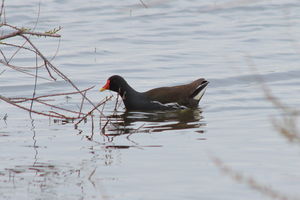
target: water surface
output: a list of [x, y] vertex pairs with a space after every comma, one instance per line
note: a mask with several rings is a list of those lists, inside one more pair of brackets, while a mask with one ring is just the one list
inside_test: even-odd
[[[246, 175], [289, 196], [300, 196], [299, 189], [300, 165], [298, 146], [290, 143], [276, 131], [271, 122], [274, 117], [280, 117], [280, 112], [266, 100], [256, 78], [257, 71], [272, 90], [273, 94], [290, 106], [299, 107], [300, 91], [299, 45], [300, 3], [294, 0], [282, 1], [144, 1], [148, 8], [142, 5], [140, 1], [88, 1], [84, 4], [80, 1], [57, 0], [40, 2], [40, 15], [36, 30], [45, 31], [61, 26], [61, 40], [46, 38], [31, 38], [49, 58], [54, 56], [59, 45], [59, 51], [52, 62], [82, 89], [96, 85], [87, 95], [95, 104], [113, 93], [107, 92], [99, 93], [98, 88], [105, 84], [107, 78], [114, 74], [122, 75], [138, 92], [158, 87], [187, 83], [200, 77], [205, 77], [210, 83], [198, 109], [175, 112], [155, 113], [125, 112], [122, 106], [114, 114], [115, 100], [108, 102], [105, 106], [104, 113], [111, 121], [106, 127], [104, 133], [99, 126], [99, 114], [95, 113], [93, 126], [90, 118], [75, 130], [74, 123], [65, 123], [37, 115], [30, 117], [28, 113], [0, 101], [0, 194], [1, 199], [172, 199], [266, 199], [267, 197], [223, 174], [210, 158], [216, 156], [233, 169]], [[27, 1], [12, 0], [5, 2], [7, 22], [22, 27], [33, 27], [38, 16], [39, 2], [34, 0]], [[7, 69], [0, 77], [0, 94], [9, 97], [32, 96], [34, 78]], [[37, 95], [74, 91], [72, 87], [62, 80], [56, 82], [38, 79]], [[58, 97], [53, 104], [77, 110], [80, 105], [81, 96], [75, 95], [70, 98]], [[34, 55], [19, 53], [13, 61], [16, 65], [31, 66], [35, 64]], [[14, 52], [11, 48], [0, 46], [9, 56]], [[43, 105], [34, 105], [36, 109], [44, 109]], [[40, 70], [40, 75], [47, 76], [47, 72]], [[107, 119], [101, 118], [102, 128]], [[7, 68], [1, 66], [0, 71]], [[86, 102], [86, 110], [90, 108]]]

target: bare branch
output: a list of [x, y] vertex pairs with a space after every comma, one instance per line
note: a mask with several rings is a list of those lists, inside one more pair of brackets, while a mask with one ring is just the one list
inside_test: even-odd
[[[18, 67], [7, 63], [2, 60], [0, 60], [0, 64], [1, 63], [6, 66], [12, 69], [28, 75], [31, 76], [35, 77], [35, 74], [30, 73], [22, 69], [21, 69]], [[39, 76], [37, 77], [45, 80], [51, 81], [52, 80], [44, 77]]]
[[89, 98], [88, 99], [71, 80], [59, 70], [48, 61], [48, 60], [36, 47], [29, 39], [29, 38], [24, 35], [20, 35], [25, 39], [26, 39], [29, 44], [33, 47], [38, 54], [47, 64], [52, 70], [56, 72], [57, 76], [58, 75], [67, 82], [83, 96], [96, 110], [98, 110], [101, 115], [103, 115], [103, 113], [99, 110]]
[[90, 111], [84, 116], [80, 119], [82, 120], [80, 120], [75, 124], [75, 128], [77, 128], [78, 124], [80, 123], [87, 118], [87, 116], [91, 115], [91, 114], [94, 110], [98, 109], [98, 107], [104, 104], [112, 98], [114, 96], [109, 96], [111, 97], [106, 97], [105, 100], [102, 101], [97, 105]]
[[37, 53], [35, 51], [29, 48], [19, 45], [13, 44], [2, 42], [0, 44], [3, 45], [10, 46], [23, 49], [30, 51], [34, 53]]
[[140, 1], [144, 8], [148, 8], [148, 6], [142, 1], [144, 0], [140, 0]]
[[[89, 115], [91, 116], [93, 129], [94, 129], [94, 123], [92, 114], [96, 109], [100, 114], [100, 121], [102, 116], [106, 117], [103, 113], [105, 103], [113, 97], [111, 96], [106, 98], [96, 105], [86, 96], [88, 90], [94, 87], [94, 86], [84, 90], [80, 90], [69, 78], [50, 62], [50, 61], [36, 46], [31, 40], [31, 36], [58, 37], [62, 37], [57, 32], [61, 30], [61, 27], [45, 32], [39, 32], [35, 31], [39, 20], [40, 12], [40, 3], [39, 6], [37, 19], [32, 29], [22, 28], [8, 24], [1, 17], [0, 27], [4, 26], [9, 28], [11, 32], [0, 36], [0, 45], [6, 45], [14, 48], [13, 54], [9, 57], [6, 56], [4, 51], [0, 50], [3, 59], [0, 59], [0, 64], [27, 75], [34, 77], [33, 89], [31, 98], [20, 97], [16, 98], [8, 98], [0, 95], [0, 100], [19, 108], [29, 112], [30, 114], [33, 113], [50, 117], [61, 119], [71, 120], [80, 119], [75, 126], [77, 126], [81, 121], [86, 120]], [[71, 85], [75, 90], [75, 92], [64, 93], [43, 95], [44, 96], [36, 96], [37, 92], [37, 84], [39, 78], [47, 80], [56, 80], [55, 75], [58, 76]], [[55, 97], [63, 95], [69, 95], [72, 94], [79, 94], [82, 96], [82, 100], [79, 112], [44, 102], [50, 100], [49, 97]], [[16, 57], [21, 50], [34, 53], [35, 55], [35, 66], [17, 66], [11, 63], [12, 59]], [[16, 37], [21, 37], [24, 42], [20, 45], [3, 42], [6, 39], [13, 38]], [[33, 108], [34, 102], [55, 110], [41, 112]], [[82, 112], [85, 99], [93, 107], [87, 114]], [[48, 74], [47, 78], [39, 76], [38, 71], [44, 66]], [[64, 115], [63, 112], [66, 112], [79, 115], [76, 117], [72, 117]], [[4, 11], [4, 0], [2, 0], [2, 6], [0, 12], [0, 18]], [[20, 104], [30, 101], [30, 106], [26, 107]], [[54, 55], [50, 60], [54, 59], [57, 54], [59, 47], [59, 45]], [[1, 76], [5, 71], [4, 69], [0, 74]], [[43, 63], [37, 63], [41, 59]], [[98, 108], [103, 104], [103, 108]], [[82, 119], [80, 115], [84, 115]], [[30, 70], [34, 70], [34, 73]]]
[[13, 102], [18, 103], [19, 103], [27, 101], [36, 100], [43, 98], [45, 98], [57, 96], [64, 96], [68, 95], [77, 94], [81, 92], [85, 92], [95, 87], [96, 86], [91, 86], [93, 87], [90, 87], [86, 89], [82, 90], [78, 92], [79, 91], [72, 92], [62, 93], [52, 94], [44, 95], [33, 98], [26, 98], [22, 97], [16, 98], [8, 98], [13, 101], [14, 100], [21, 100], [17, 102], [15, 101]]
[[27, 111], [30, 112], [40, 115], [42, 115], [55, 118], [66, 119], [77, 119], [77, 117], [70, 117], [64, 116], [64, 117], [60, 115], [54, 115], [41, 112], [35, 111], [36, 110], [31, 110], [23, 106], [17, 104], [11, 101], [7, 98], [1, 95], [0, 94], [0, 99], [12, 105]]
[[16, 30], [18, 31], [15, 31], [11, 33], [1, 36], [0, 37], [0, 41], [6, 39], [17, 36], [18, 35], [22, 33], [22, 31], [20, 30]]
[[4, 0], [2, 0], [0, 11], [0, 19], [1, 19], [3, 11], [4, 11]]
[[50, 107], [61, 110], [72, 113], [77, 114], [85, 114], [80, 112], [70, 110], [62, 107], [60, 107], [50, 104], [44, 102], [39, 100], [37, 100], [35, 101], [41, 104], [43, 104]]
[[53, 37], [61, 37], [61, 35], [56, 33], [61, 30], [61, 27], [57, 28], [59, 29], [54, 29], [54, 30], [43, 33], [44, 32], [37, 32], [31, 31], [25, 28], [19, 28], [15, 26], [5, 23], [1, 24], [0, 25], [1, 26], [6, 26], [11, 28], [17, 31], [15, 31], [11, 33], [0, 37], [0, 40], [6, 39], [18, 35], [24, 34], [36, 36]]
[[[38, 58], [36, 53], [36, 69], [35, 73], [34, 86], [32, 97], [32, 99], [35, 97], [37, 85], [37, 75], [38, 77], [37, 73], [38, 75], [38, 70], [37, 63], [38, 61], [37, 60]], [[33, 106], [33, 102], [35, 102], [33, 100], [31, 101], [30, 110], [32, 110]], [[31, 111], [30, 113], [30, 118], [31, 116]]]

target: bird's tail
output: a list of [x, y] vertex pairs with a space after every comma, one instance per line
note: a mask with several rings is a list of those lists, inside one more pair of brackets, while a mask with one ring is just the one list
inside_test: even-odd
[[201, 99], [205, 92], [207, 86], [209, 82], [205, 80], [195, 89], [195, 90], [191, 95], [191, 97], [195, 100], [199, 101]]

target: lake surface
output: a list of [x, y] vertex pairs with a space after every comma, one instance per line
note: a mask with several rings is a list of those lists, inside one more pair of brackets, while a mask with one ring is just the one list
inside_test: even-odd
[[[6, 19], [8, 23], [21, 27], [34, 27], [39, 12], [36, 30], [43, 32], [62, 26], [61, 39], [39, 37], [31, 39], [48, 58], [52, 58], [59, 49], [52, 63], [64, 73], [81, 89], [96, 86], [86, 94], [95, 104], [114, 93], [97, 91], [110, 75], [121, 74], [138, 92], [158, 87], [187, 83], [200, 77], [206, 78], [210, 83], [198, 109], [175, 112], [153, 113], [125, 112], [122, 106], [114, 113], [115, 99], [106, 103], [103, 113], [112, 120], [105, 128], [105, 134], [101, 131], [105, 118], [99, 123], [99, 113], [95, 113], [94, 122], [89, 118], [86, 123], [81, 123], [76, 130], [73, 124], [34, 114], [30, 117], [28, 113], [0, 100], [0, 199], [108, 199], [114, 200], [129, 199], [134, 200], [143, 199], [208, 199], [212, 200], [269, 199], [264, 195], [243, 183], [239, 183], [221, 170], [213, 161], [214, 156], [221, 160], [224, 164], [235, 171], [292, 198], [300, 198], [300, 166], [299, 145], [291, 143], [273, 128], [272, 120], [280, 118], [280, 111], [265, 99], [262, 89], [255, 74], [260, 74], [275, 96], [280, 98], [286, 105], [300, 108], [300, 40], [300, 2], [295, 0], [253, 1], [241, 0], [233, 1], [180, 1], [145, 1], [100, 1], [58, 0], [40, 1], [30, 0], [26, 1], [10, 0], [5, 2]], [[35, 79], [0, 65], [0, 71], [7, 69], [0, 77], [0, 95], [8, 97], [31, 97]], [[38, 79], [37, 96], [41, 95], [75, 91], [69, 84], [60, 79], [56, 82]], [[51, 102], [56, 105], [79, 110], [82, 98], [78, 95], [70, 95], [70, 99], [62, 95]], [[20, 52], [13, 60], [14, 64], [21, 66], [35, 66], [35, 56]], [[1, 45], [1, 49], [9, 56], [14, 52], [12, 48]], [[45, 111], [44, 105], [34, 104], [35, 109]], [[87, 112], [91, 108], [89, 104], [84, 103]], [[40, 75], [47, 76], [47, 72], [40, 70]], [[9, 42], [21, 42], [16, 39]]]

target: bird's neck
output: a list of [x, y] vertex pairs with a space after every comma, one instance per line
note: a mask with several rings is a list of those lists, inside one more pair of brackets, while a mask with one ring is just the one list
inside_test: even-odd
[[128, 99], [129, 95], [131, 97], [133, 97], [139, 94], [139, 92], [138, 92], [131, 87], [131, 86], [126, 83], [127, 84], [124, 84], [122, 88], [120, 88], [119, 92], [118, 92], [120, 96], [121, 96], [123, 100]]

